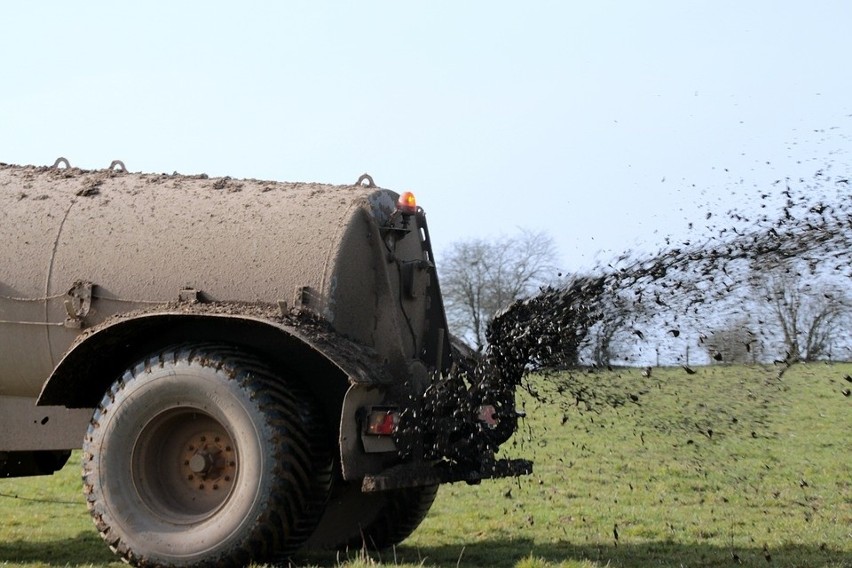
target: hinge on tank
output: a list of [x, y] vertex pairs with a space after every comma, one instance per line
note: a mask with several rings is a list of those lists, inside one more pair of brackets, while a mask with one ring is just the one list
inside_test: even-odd
[[91, 307], [93, 283], [86, 281], [76, 281], [67, 293], [64, 301], [64, 305], [67, 316], [64, 323], [65, 328], [79, 329], [83, 327], [83, 320], [88, 314]]
[[411, 261], [401, 261], [401, 272], [404, 292], [408, 298], [417, 298], [426, 288], [429, 270], [434, 268], [433, 264], [424, 260], [415, 260]]

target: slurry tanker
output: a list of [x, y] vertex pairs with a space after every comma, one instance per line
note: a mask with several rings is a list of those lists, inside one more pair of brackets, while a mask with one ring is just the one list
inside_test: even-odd
[[183, 175], [129, 173], [119, 160], [102, 170], [80, 170], [61, 157], [52, 167], [0, 165], [0, 477], [47, 475], [63, 467], [73, 450], [82, 448], [83, 493], [98, 531], [113, 551], [132, 564], [172, 566], [235, 566], [278, 559], [304, 548], [384, 548], [404, 540], [426, 516], [441, 483], [520, 475], [531, 472], [529, 461], [497, 459], [495, 452], [516, 428], [512, 389], [487, 388], [471, 369], [473, 358], [450, 340], [426, 218], [412, 195], [378, 188], [366, 173], [353, 185], [339, 186]]

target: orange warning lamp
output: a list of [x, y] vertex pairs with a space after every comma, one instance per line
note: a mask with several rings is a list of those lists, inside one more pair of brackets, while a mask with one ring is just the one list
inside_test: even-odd
[[406, 191], [401, 194], [398, 200], [397, 205], [398, 210], [405, 215], [412, 215], [416, 213], [417, 208], [416, 199], [413, 193], [409, 191]]

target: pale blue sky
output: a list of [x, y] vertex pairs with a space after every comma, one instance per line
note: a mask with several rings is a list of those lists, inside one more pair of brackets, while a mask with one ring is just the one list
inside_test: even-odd
[[5, 4], [0, 21], [0, 162], [47, 165], [62, 154], [78, 167], [99, 168], [121, 158], [132, 171], [199, 173], [296, 181], [352, 182], [366, 170], [384, 187], [414, 191], [427, 213], [438, 256], [454, 240], [512, 232], [516, 226], [547, 229], [556, 240], [565, 270], [591, 264], [598, 250], [604, 259], [641, 242], [651, 248], [669, 233], [682, 234], [689, 220], [702, 221], [705, 212], [745, 203], [779, 177], [809, 174], [826, 163], [848, 170], [852, 116], [852, 1], [722, 1], [566, 2], [432, 2], [417, 5], [401, 2], [86, 2], [18, 2]]

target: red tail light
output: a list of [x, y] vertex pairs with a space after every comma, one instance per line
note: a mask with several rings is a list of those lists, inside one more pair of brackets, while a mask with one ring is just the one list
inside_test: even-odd
[[381, 409], [382, 410], [374, 409], [367, 416], [365, 430], [367, 434], [379, 436], [389, 436], [395, 433], [399, 423], [399, 414], [397, 410]]

